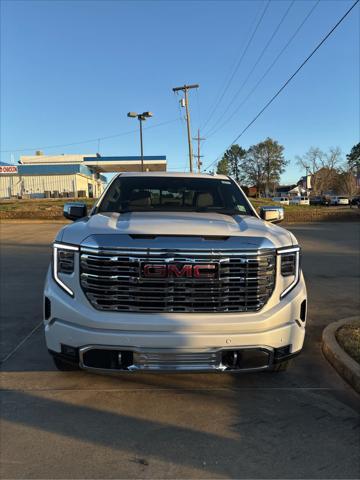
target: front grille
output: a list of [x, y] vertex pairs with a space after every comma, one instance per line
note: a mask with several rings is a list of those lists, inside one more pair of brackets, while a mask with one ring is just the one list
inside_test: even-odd
[[[233, 251], [201, 251], [143, 250], [133, 250], [99, 251], [82, 251], [80, 259], [80, 275], [82, 289], [90, 302], [96, 309], [106, 311], [133, 312], [251, 312], [258, 311], [266, 304], [274, 289], [276, 269], [276, 258], [275, 251], [269, 250], [258, 253], [248, 253]], [[170, 260], [178, 265], [189, 264], [217, 264], [216, 275], [212, 278], [144, 278], [140, 275], [143, 262], [161, 264]]]

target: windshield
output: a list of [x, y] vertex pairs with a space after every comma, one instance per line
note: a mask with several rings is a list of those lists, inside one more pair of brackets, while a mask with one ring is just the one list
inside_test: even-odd
[[204, 212], [208, 211], [222, 213], [230, 215], [238, 214], [249, 215], [254, 215], [243, 194], [233, 181], [226, 179], [179, 177], [161, 177], [157, 176], [135, 177], [119, 176], [112, 183], [97, 209], [95, 213], [104, 212], [118, 212], [155, 211], [189, 211]]

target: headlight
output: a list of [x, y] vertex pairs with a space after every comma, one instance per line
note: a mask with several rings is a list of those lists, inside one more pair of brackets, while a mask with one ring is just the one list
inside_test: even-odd
[[287, 286], [283, 291], [280, 296], [281, 299], [285, 296], [295, 287], [298, 282], [300, 275], [300, 247], [295, 247], [291, 248], [288, 248], [277, 251], [280, 256], [280, 261], [281, 265], [280, 269], [282, 277], [285, 277], [284, 280], [287, 280]]
[[[74, 296], [73, 292], [64, 282], [64, 275], [70, 275], [74, 272], [75, 262], [75, 253], [80, 249], [75, 246], [57, 243], [54, 243], [53, 248], [53, 273], [54, 279], [62, 289], [64, 289], [69, 295]], [[62, 279], [59, 278], [59, 273], [62, 277]]]

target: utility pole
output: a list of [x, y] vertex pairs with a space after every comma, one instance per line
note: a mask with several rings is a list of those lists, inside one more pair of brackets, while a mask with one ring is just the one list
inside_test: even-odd
[[187, 128], [188, 143], [189, 153], [189, 160], [190, 172], [193, 172], [193, 155], [192, 144], [191, 133], [190, 118], [189, 105], [188, 94], [188, 90], [195, 88], [197, 88], [200, 86], [197, 84], [193, 84], [191, 85], [185, 85], [181, 87], [176, 87], [172, 89], [174, 93], [180, 91], [184, 91], [185, 103], [186, 112]]
[[194, 156], [197, 158], [197, 163], [198, 173], [200, 173], [202, 163], [200, 159], [204, 156], [202, 155], [200, 155], [201, 146], [200, 142], [207, 139], [203, 138], [201, 138], [200, 135], [200, 129], [198, 129], [198, 133], [197, 137], [193, 137], [194, 140], [197, 140], [197, 147], [198, 145], [197, 151], [197, 155]]

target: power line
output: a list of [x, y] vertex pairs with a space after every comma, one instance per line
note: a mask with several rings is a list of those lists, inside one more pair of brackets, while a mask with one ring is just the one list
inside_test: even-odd
[[247, 43], [240, 58], [237, 63], [234, 70], [224, 88], [222, 92], [218, 97], [213, 108], [212, 109], [206, 121], [202, 127], [204, 129], [213, 116], [216, 110], [224, 97], [232, 82], [237, 72], [240, 67], [245, 56], [258, 30], [268, 8], [270, 4], [271, 0], [268, 0], [256, 25], [256, 26]]
[[[265, 105], [258, 113], [247, 125], [237, 136], [230, 144], [227, 148], [230, 148], [255, 122], [280, 94], [300, 71], [305, 65], [325, 42], [359, 2], [360, 0], [356, 0], [353, 4], [338, 21], [319, 43], [317, 45], [296, 70], [289, 78], [271, 98]], [[217, 159], [207, 166], [204, 171], [208, 169], [213, 165], [219, 160], [220, 156]]]
[[[82, 141], [63, 144], [54, 145], [46, 146], [16, 149], [1, 150], [0, 153], [8, 153], [23, 152], [37, 150], [41, 150], [71, 146], [89, 143], [96, 142], [100, 143], [100, 141], [127, 135], [138, 131], [137, 129], [133, 129], [128, 131], [112, 135], [100, 137], [96, 137], [91, 139]], [[173, 119], [144, 128], [144, 130], [150, 129], [162, 126], [171, 123], [173, 123], [179, 120], [178, 118]]]
[[208, 136], [208, 138], [213, 136], [227, 124], [228, 124], [241, 107], [243, 106], [256, 90], [261, 83], [266, 77], [272, 69], [282, 55], [287, 49], [312, 14], [321, 0], [317, 0], [305, 17], [290, 38], [270, 65], [258, 81], [244, 99], [228, 118], [217, 128], [211, 132]]
[[276, 27], [273, 32], [271, 36], [265, 45], [247, 76], [239, 88], [235, 93], [225, 109], [213, 126], [211, 130], [208, 132], [208, 136], [211, 136], [213, 132], [211, 131], [219, 124], [233, 104], [238, 96], [241, 92], [251, 76], [260, 62], [282, 25], [294, 4], [296, 0], [292, 0], [292, 1], [289, 5], [285, 11]]

